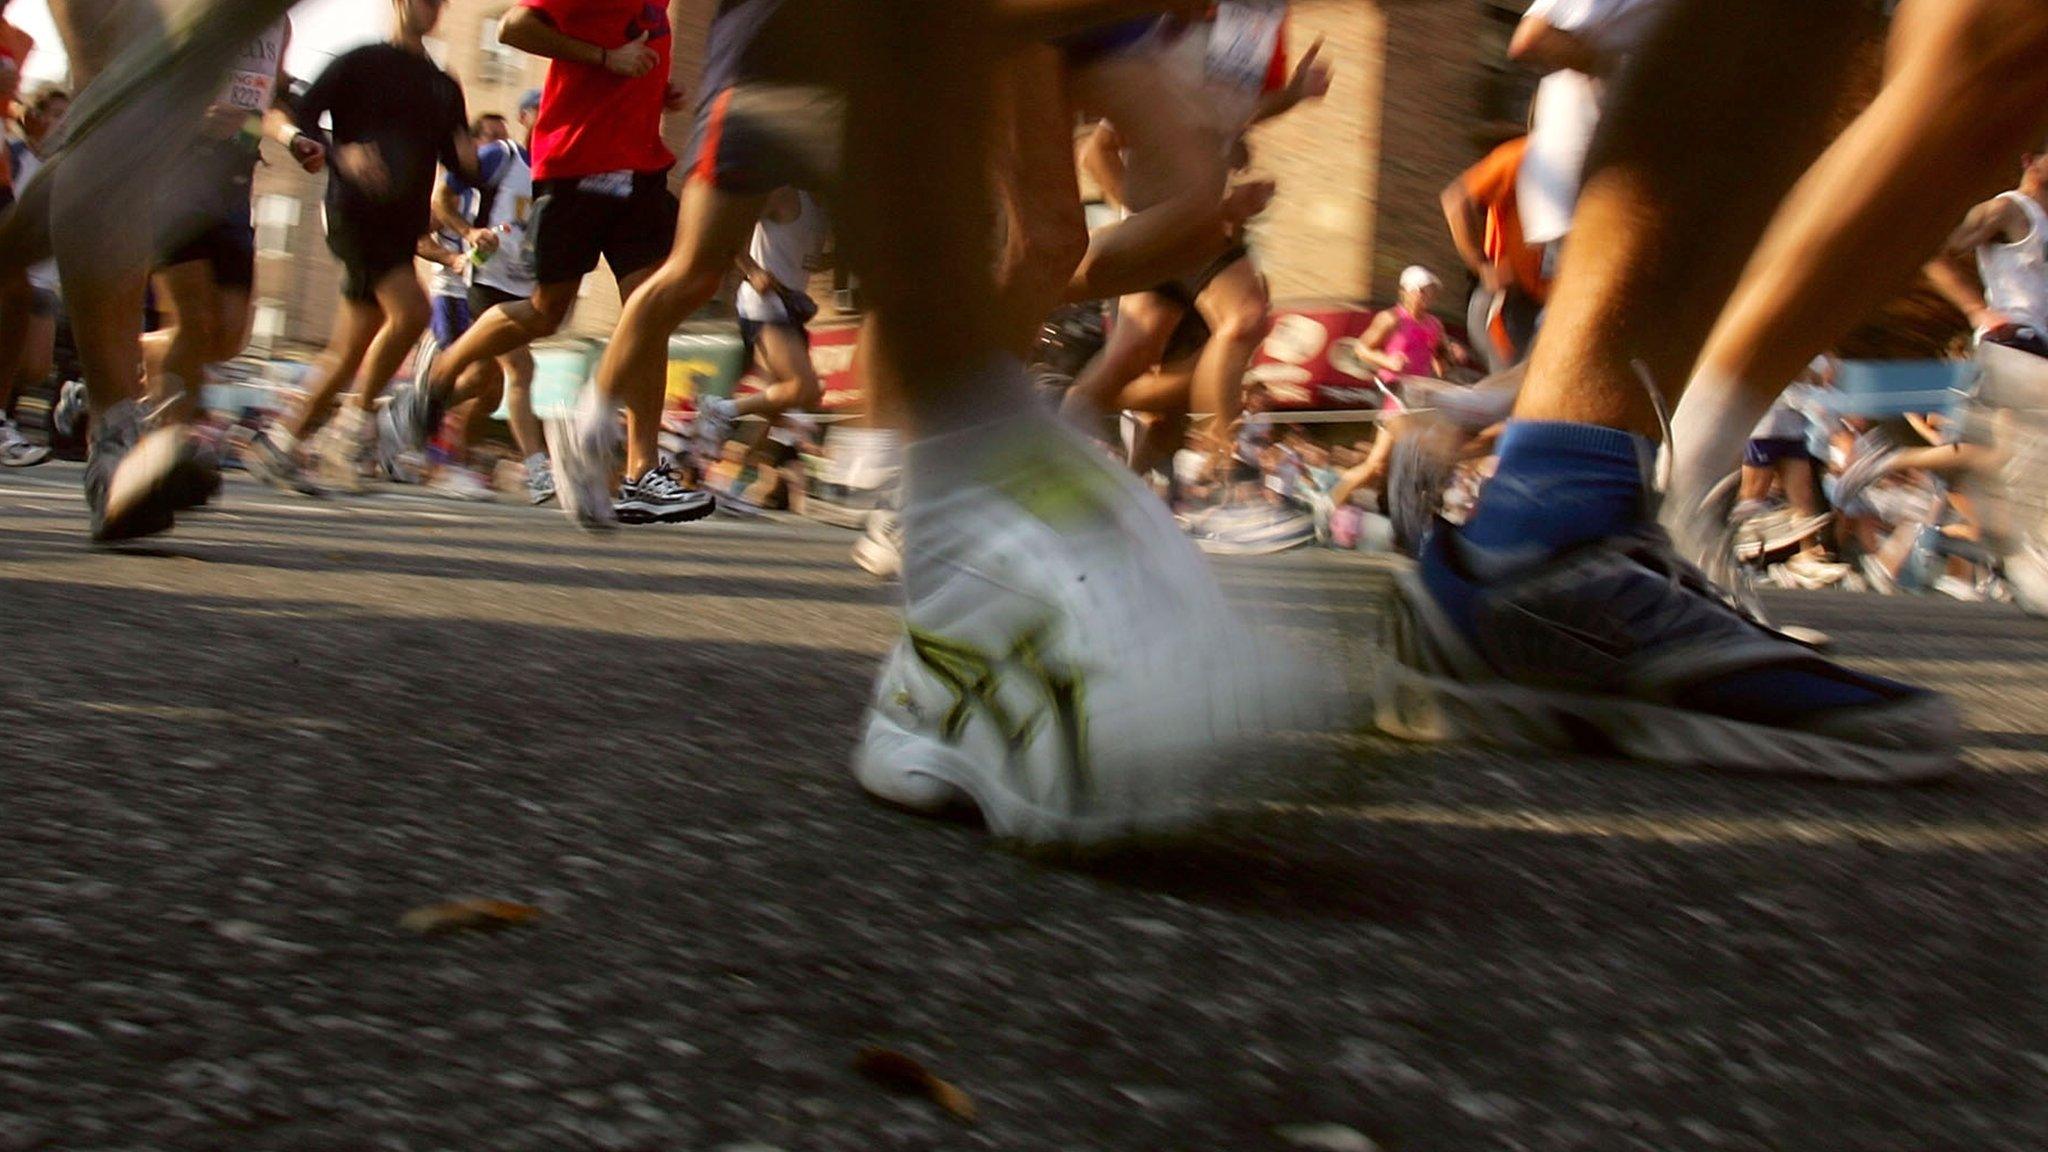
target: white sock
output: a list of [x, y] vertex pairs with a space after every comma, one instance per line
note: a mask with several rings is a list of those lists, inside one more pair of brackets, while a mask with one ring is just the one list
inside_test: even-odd
[[544, 453], [536, 452], [524, 460], [524, 466], [529, 475], [536, 475], [549, 469], [549, 457]]

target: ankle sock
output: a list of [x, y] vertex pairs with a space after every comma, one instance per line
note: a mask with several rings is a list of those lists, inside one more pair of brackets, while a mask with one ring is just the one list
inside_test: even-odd
[[1501, 438], [1498, 469], [1482, 493], [1477, 513], [1461, 534], [1464, 542], [1482, 551], [1545, 558], [1567, 548], [1623, 532], [1646, 516], [1647, 465], [1654, 457], [1654, 446], [1642, 437], [1602, 426], [1561, 422], [1511, 422]]

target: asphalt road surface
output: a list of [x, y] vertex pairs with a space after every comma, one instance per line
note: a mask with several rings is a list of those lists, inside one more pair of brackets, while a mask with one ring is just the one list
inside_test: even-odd
[[[0, 477], [0, 1149], [546, 1150], [899, 1149], [1855, 1150], [2033, 1152], [2048, 1146], [2048, 629], [2005, 607], [1820, 593], [1778, 603], [1784, 616], [1831, 631], [1857, 664], [1942, 685], [1967, 706], [1971, 771], [1945, 786], [1889, 791], [1399, 746], [1365, 735], [1302, 735], [1256, 759], [1228, 823], [1200, 842], [1081, 861], [1020, 858], [965, 824], [925, 822], [864, 802], [844, 769], [870, 677], [894, 630], [893, 594], [846, 563], [850, 535], [796, 523], [718, 521], [590, 539], [550, 512], [395, 495], [313, 503], [232, 483], [225, 507], [142, 549], [89, 548], [75, 465]], [[1359, 561], [1307, 553], [1229, 568], [1232, 584], [1311, 636], [1364, 635], [1386, 575]], [[398, 924], [409, 910], [462, 896], [530, 904], [541, 917], [498, 932], [421, 935]], [[866, 1047], [897, 1051], [967, 1094], [974, 1124], [854, 1071]]]

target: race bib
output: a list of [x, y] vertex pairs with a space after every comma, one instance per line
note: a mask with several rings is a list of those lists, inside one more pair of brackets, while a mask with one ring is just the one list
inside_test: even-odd
[[1205, 71], [1210, 82], [1256, 91], [1262, 87], [1277, 49], [1285, 16], [1284, 7], [1250, 3], [1227, 3], [1219, 4], [1211, 30]]
[[231, 74], [225, 102], [231, 107], [257, 114], [266, 112], [272, 107], [276, 76], [252, 72], [237, 71]]
[[628, 199], [632, 194], [635, 174], [629, 170], [598, 174], [584, 178], [576, 184], [579, 191], [587, 194], [616, 199]]

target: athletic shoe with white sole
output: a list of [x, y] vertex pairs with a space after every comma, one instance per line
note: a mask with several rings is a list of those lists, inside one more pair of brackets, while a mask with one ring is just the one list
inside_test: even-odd
[[1953, 705], [1938, 694], [1836, 666], [1738, 611], [1696, 568], [1680, 559], [1662, 530], [1646, 524], [1633, 533], [1572, 548], [1546, 561], [1489, 575], [1481, 570], [1499, 561], [1471, 548], [1453, 527], [1440, 524], [1427, 541], [1418, 569], [1400, 574], [1383, 629], [1376, 705], [1383, 730], [1413, 740], [1467, 739], [1519, 748], [1612, 752], [1660, 764], [1820, 777], [1866, 783], [1894, 783], [1943, 777], [1958, 769], [1959, 717]]
[[182, 463], [190, 433], [177, 425], [141, 434], [141, 414], [133, 401], [125, 401], [95, 417], [84, 482], [92, 523], [91, 535], [95, 542], [113, 543], [161, 533], [173, 527], [178, 495], [192, 479]]
[[242, 460], [246, 470], [257, 480], [278, 489], [312, 497], [322, 497], [326, 493], [306, 473], [298, 458], [296, 448], [279, 442], [280, 433], [274, 434], [274, 429], [257, 432], [242, 451]]
[[456, 500], [481, 503], [495, 501], [497, 497], [496, 489], [479, 473], [467, 467], [452, 466], [442, 470], [430, 487], [437, 495]]
[[1315, 540], [1315, 525], [1312, 513], [1290, 503], [1277, 505], [1260, 501], [1252, 503], [1219, 506], [1189, 518], [1188, 531], [1199, 549], [1212, 555], [1270, 555], [1306, 545]]
[[218, 450], [211, 444], [201, 442], [196, 436], [186, 435], [180, 450], [182, 458], [177, 466], [180, 481], [174, 496], [175, 509], [180, 512], [200, 510], [220, 495], [224, 488]]
[[902, 531], [900, 518], [893, 509], [881, 508], [871, 513], [865, 530], [852, 549], [852, 557], [858, 566], [879, 580], [892, 581], [902, 574]]
[[322, 436], [316, 453], [320, 481], [328, 490], [359, 495], [366, 488], [364, 472], [375, 450], [375, 426], [368, 414], [355, 404], [345, 399]]
[[528, 503], [533, 506], [541, 505], [556, 499], [556, 485], [550, 466], [544, 456], [536, 460], [529, 460], [524, 467]]
[[969, 803], [996, 836], [1032, 844], [1090, 845], [1134, 835], [1184, 831], [1212, 812], [1221, 773], [1277, 729], [1316, 722], [1315, 679], [1291, 653], [1239, 623], [1207, 565], [1160, 504], [1128, 472], [1111, 466], [1076, 436], [1035, 417], [921, 444], [913, 453], [912, 486], [921, 461], [964, 477], [951, 491], [913, 493], [902, 513], [907, 632], [882, 671], [854, 768], [860, 786], [883, 802], [933, 815]]
[[705, 466], [718, 460], [736, 424], [736, 417], [724, 408], [730, 401], [712, 397], [697, 412], [694, 424], [693, 449], [698, 460], [705, 462]]
[[0, 416], [0, 467], [21, 468], [39, 465], [49, 460], [52, 454], [49, 448], [31, 443], [22, 435], [12, 421]]
[[614, 527], [619, 520], [613, 504], [619, 466], [621, 438], [616, 407], [593, 385], [586, 387], [574, 410], [566, 417], [549, 417], [544, 424], [555, 488], [562, 510], [571, 520], [587, 530], [600, 531]]
[[659, 465], [623, 485], [614, 509], [618, 522], [628, 524], [675, 524], [703, 519], [717, 510], [717, 501], [707, 492], [681, 484]]
[[[379, 416], [380, 451], [389, 456], [421, 449], [427, 438], [440, 423], [442, 405], [436, 401], [429, 388], [417, 382], [408, 382], [394, 386]], [[422, 374], [427, 370], [423, 366], [417, 370]]]

